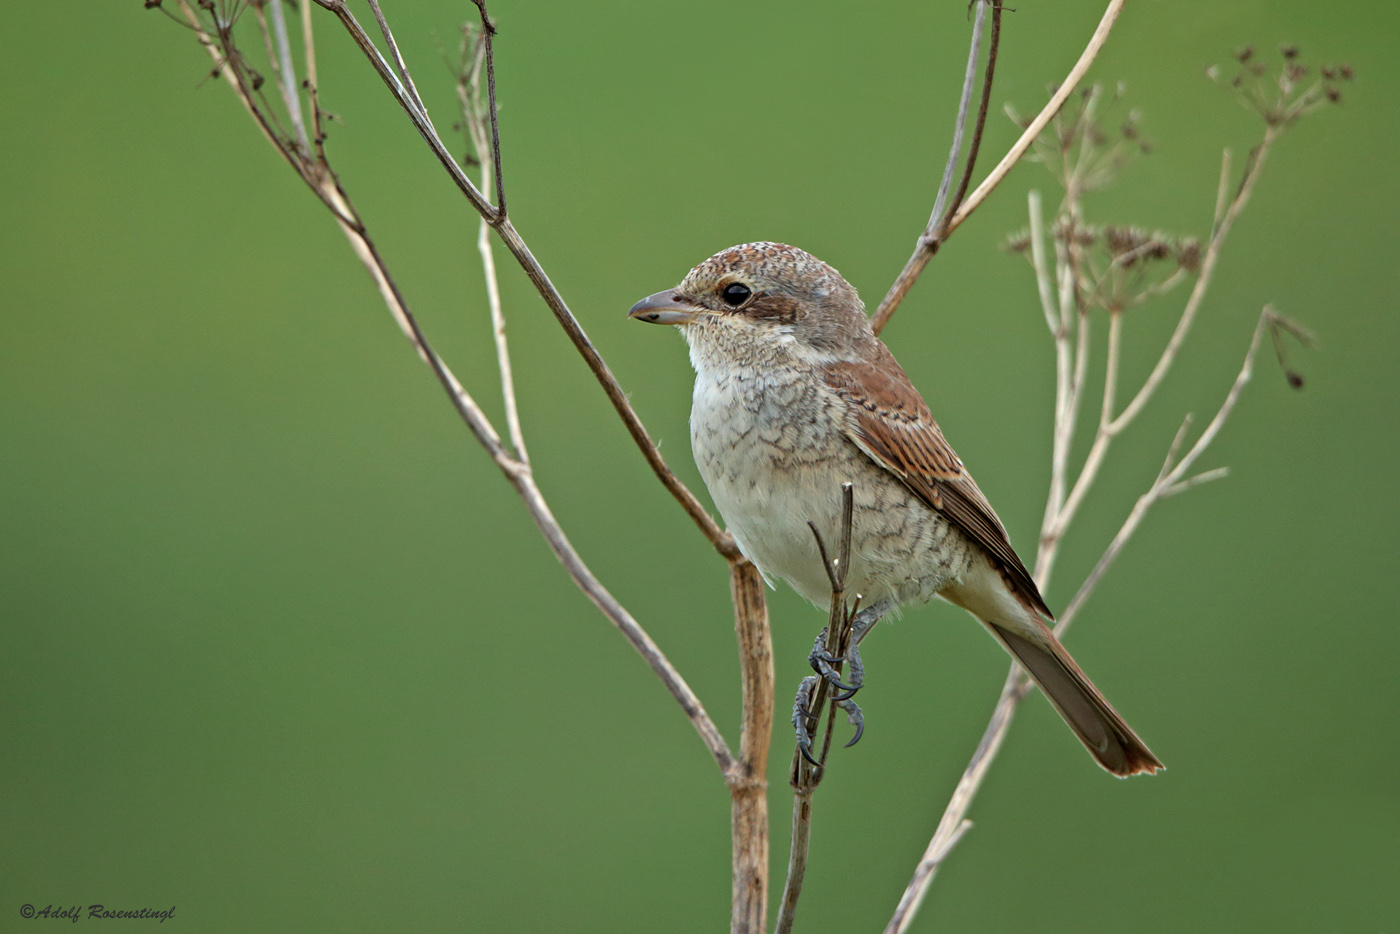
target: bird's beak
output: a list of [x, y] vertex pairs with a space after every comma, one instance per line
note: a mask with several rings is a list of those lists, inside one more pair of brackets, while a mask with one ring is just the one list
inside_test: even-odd
[[709, 313], [705, 309], [688, 302], [676, 291], [672, 289], [653, 294], [635, 304], [628, 313], [628, 317], [651, 323], [673, 325], [681, 325], [691, 323], [697, 316]]

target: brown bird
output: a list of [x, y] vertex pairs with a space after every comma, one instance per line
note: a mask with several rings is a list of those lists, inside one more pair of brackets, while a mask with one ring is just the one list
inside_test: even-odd
[[[855, 289], [833, 268], [798, 248], [764, 241], [727, 248], [694, 268], [677, 287], [648, 296], [630, 310], [629, 318], [677, 326], [688, 343], [696, 377], [690, 423], [693, 454], [715, 504], [743, 552], [769, 578], [782, 578], [820, 608], [828, 605], [831, 588], [808, 521], [830, 542], [837, 541], [843, 483], [854, 484], [851, 556], [846, 588], [863, 599], [847, 661], [858, 671], [857, 642], [883, 615], [906, 603], [940, 597], [969, 611], [1027, 671], [1100, 765], [1117, 776], [1154, 772], [1162, 766], [1081, 670], [1045, 623], [1053, 618], [998, 517], [940, 431], [927, 406], [887, 347], [875, 336]], [[840, 687], [829, 658], [814, 650], [813, 665]]]

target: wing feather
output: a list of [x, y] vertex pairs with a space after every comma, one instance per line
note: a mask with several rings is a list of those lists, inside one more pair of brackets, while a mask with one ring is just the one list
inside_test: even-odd
[[1013, 590], [1047, 618], [1053, 618], [1031, 576], [1012, 547], [1002, 523], [945, 438], [924, 402], [888, 349], [881, 342], [873, 364], [835, 363], [822, 368], [829, 386], [847, 404], [847, 433], [854, 444], [875, 462], [898, 477], [910, 491], [960, 529], [989, 555]]

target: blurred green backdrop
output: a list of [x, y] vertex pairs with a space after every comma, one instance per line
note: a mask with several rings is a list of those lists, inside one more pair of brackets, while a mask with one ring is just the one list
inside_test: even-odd
[[[511, 492], [453, 415], [325, 213], [260, 138], [186, 30], [131, 3], [13, 5], [0, 54], [0, 239], [0, 704], [0, 930], [30, 930], [19, 905], [177, 906], [174, 925], [196, 931], [722, 930], [728, 914], [728, 798], [702, 745], [654, 678], [557, 567]], [[1359, 75], [1345, 98], [1284, 137], [1227, 249], [1216, 285], [1174, 379], [1119, 447], [1064, 553], [1048, 602], [1061, 608], [1152, 474], [1181, 414], [1214, 411], [1265, 301], [1317, 329], [1322, 349], [1294, 357], [1309, 385], [1291, 393], [1268, 357], [1205, 466], [1230, 465], [1231, 477], [1159, 506], [1095, 597], [1069, 641], [1078, 658], [1170, 767], [1160, 778], [1116, 783], [1097, 770], [1040, 698], [1027, 703], [972, 815], [977, 823], [936, 881], [917, 930], [1400, 931], [1397, 564], [1397, 179], [1400, 13], [1391, 5], [1133, 0], [1093, 76], [1127, 83], [1156, 151], [1088, 205], [1092, 219], [1206, 233], [1222, 145], [1245, 151], [1258, 124], [1201, 73], [1240, 45], [1297, 42], [1310, 62], [1349, 60]], [[624, 320], [625, 309], [719, 248], [760, 237], [797, 243], [836, 265], [874, 303], [902, 264], [930, 207], [966, 51], [966, 3], [500, 3], [498, 69], [511, 212], [685, 479], [699, 490], [687, 443], [690, 372], [677, 337]], [[517, 269], [500, 258], [526, 429], [542, 486], [585, 558], [678, 663], [733, 743], [737, 741], [737, 678], [724, 569], [650, 475], [592, 380]], [[803, 929], [874, 930], [885, 922], [985, 722], [1007, 660], [958, 610], [917, 608], [868, 643], [867, 734], [819, 791]], [[996, 247], [1023, 219], [1029, 187], [1055, 194], [1039, 166], [1023, 165], [938, 257], [886, 335], [1026, 553], [1032, 550], [1046, 484], [1052, 360], [1027, 266]], [[471, 388], [498, 414], [472, 215], [330, 17], [318, 14], [323, 102], [336, 114], [331, 154], [425, 325]], [[1102, 4], [1022, 3], [1007, 17], [994, 101], [1032, 110], [1078, 54]], [[452, 91], [442, 59], [469, 4], [389, 3], [401, 42], [440, 125], [451, 123]], [[784, 589], [772, 595], [780, 701], [795, 687], [821, 616]], [[776, 887], [786, 855], [788, 734], [779, 726], [771, 776]], [[1135, 320], [1127, 373], [1144, 374], [1177, 302]], [[983, 168], [1014, 138], [1008, 121], [992, 116]]]

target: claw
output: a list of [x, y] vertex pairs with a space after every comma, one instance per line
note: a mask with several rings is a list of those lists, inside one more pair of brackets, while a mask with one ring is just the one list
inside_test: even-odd
[[849, 748], [855, 745], [863, 735], [864, 727], [864, 720], [862, 711], [854, 702], [848, 699], [838, 700], [837, 705], [847, 713], [848, 723], [856, 728], [855, 734], [851, 740], [845, 744], [844, 748]]
[[[826, 651], [826, 628], [819, 635], [809, 656], [809, 663], [813, 669], [836, 690], [846, 692], [841, 699], [848, 698], [860, 689], [861, 683], [857, 676], [852, 678], [855, 683], [849, 684], [842, 681], [840, 675], [833, 666], [837, 664], [845, 664], [849, 658], [832, 655]], [[858, 668], [858, 653], [852, 656], [852, 673], [863, 672], [863, 668]]]
[[815, 676], [808, 676], [802, 680], [795, 698], [792, 717], [792, 722], [796, 732], [798, 748], [803, 758], [814, 766], [820, 767], [821, 763], [812, 756], [812, 739], [807, 727], [807, 720], [812, 717], [810, 710], [811, 700], [819, 679]]

